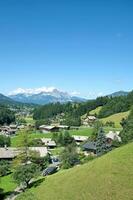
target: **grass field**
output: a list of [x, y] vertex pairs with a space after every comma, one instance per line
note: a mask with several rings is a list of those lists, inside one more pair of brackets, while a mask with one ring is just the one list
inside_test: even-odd
[[26, 117], [24, 118], [26, 122], [26, 123], [31, 124], [35, 124], [35, 120], [31, 117]]
[[[92, 134], [93, 130], [93, 128], [82, 128], [84, 127], [80, 128], [79, 130], [71, 130], [69, 131], [70, 135], [77, 135], [86, 136], [90, 136]], [[52, 133], [41, 133], [38, 131], [33, 131], [32, 135], [31, 133], [30, 136], [31, 141], [32, 139], [41, 138], [50, 138], [52, 137]], [[21, 142], [21, 135], [17, 135], [11, 138], [11, 146], [14, 147], [18, 147]], [[114, 128], [106, 127], [105, 126], [104, 130], [107, 134], [110, 130], [121, 130], [121, 127]]]
[[100, 106], [95, 109], [89, 112], [90, 115], [94, 115], [97, 114], [97, 116], [102, 108], [102, 106]]
[[[92, 128], [82, 128], [78, 130], [71, 130], [69, 131], [70, 135], [77, 135], [90, 136], [93, 130]], [[30, 136], [31, 140], [37, 138], [50, 138], [52, 137], [52, 133], [41, 133], [38, 131], [35, 132], [34, 130], [32, 134], [30, 134]], [[11, 146], [14, 147], [18, 147], [21, 141], [21, 135], [18, 135], [11, 138]]]
[[17, 186], [15, 182], [13, 181], [11, 173], [10, 175], [6, 176], [0, 178], [0, 189], [1, 187], [4, 191], [4, 193], [9, 193], [13, 191]]
[[54, 175], [47, 177], [44, 182], [40, 183], [38, 187], [30, 189], [30, 192], [36, 196], [40, 200], [71, 200], [112, 200], [133, 200], [133, 158], [132, 154], [133, 150], [133, 142], [127, 145], [117, 149], [107, 154], [84, 165], [76, 167], [75, 168], [60, 172]]
[[105, 124], [107, 122], [111, 121], [115, 123], [115, 127], [117, 128], [121, 128], [120, 121], [121, 123], [122, 118], [126, 118], [129, 114], [129, 111], [126, 112], [118, 113], [105, 118], [99, 119]]
[[[32, 139], [41, 138], [51, 138], [52, 137], [52, 133], [46, 133], [44, 134], [39, 132], [39, 131], [35, 131], [37, 132], [34, 132], [31, 134], [29, 136], [32, 141]], [[21, 134], [17, 135], [11, 138], [11, 147], [18, 147], [20, 145], [21, 141], [21, 135], [19, 135]]]

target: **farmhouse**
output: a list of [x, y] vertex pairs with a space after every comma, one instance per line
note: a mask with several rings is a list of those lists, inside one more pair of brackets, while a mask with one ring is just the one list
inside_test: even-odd
[[88, 125], [95, 122], [97, 119], [95, 116], [87, 116], [83, 121], [83, 125]]
[[9, 126], [9, 134], [15, 134], [16, 133], [18, 129], [17, 130], [17, 125], [13, 125], [13, 124]]
[[54, 142], [51, 138], [41, 138], [42, 143], [47, 147], [50, 148], [55, 148], [56, 146], [55, 140]]
[[88, 137], [86, 136], [80, 136], [74, 135], [72, 136], [78, 145], [83, 142], [88, 140]]
[[11, 125], [9, 126], [4, 126], [0, 127], [0, 130], [1, 134], [6, 135], [12, 135], [16, 133], [17, 131], [17, 126], [15, 125]]
[[107, 141], [108, 143], [112, 143], [114, 141], [122, 142], [121, 137], [119, 135], [120, 132], [118, 131], [115, 132], [111, 131], [106, 135]]
[[58, 132], [59, 130], [59, 128], [55, 126], [50, 126], [42, 125], [38, 128], [44, 133], [53, 132]]
[[15, 148], [8, 148], [4, 147], [6, 148], [0, 148], [0, 161], [2, 159], [6, 159], [11, 160], [15, 158], [19, 153], [19, 151]]
[[88, 153], [92, 153], [96, 154], [96, 142], [89, 142], [85, 143], [82, 147], [84, 152], [85, 151]]
[[[17, 148], [6, 147], [4, 148], [0, 148], [0, 160], [3, 159], [11, 160], [13, 159], [22, 152], [22, 150]], [[29, 150], [39, 152], [41, 158], [42, 157], [43, 157], [47, 155], [48, 153], [47, 147], [29, 147]]]

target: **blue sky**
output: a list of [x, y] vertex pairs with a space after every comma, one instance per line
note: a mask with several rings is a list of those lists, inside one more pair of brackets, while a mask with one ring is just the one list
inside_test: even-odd
[[120, 90], [133, 90], [133, 28], [132, 24], [133, 20], [133, 0], [127, 0], [46, 0], [1, 0], [0, 3], [0, 92], [6, 94], [10, 91], [20, 87], [23, 88], [36, 88], [45, 86], [48, 87], [52, 86], [70, 92], [77, 92], [82, 96], [91, 97], [100, 94], [106, 94]]

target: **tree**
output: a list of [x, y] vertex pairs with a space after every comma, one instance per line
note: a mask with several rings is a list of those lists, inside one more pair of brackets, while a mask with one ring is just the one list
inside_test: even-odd
[[68, 131], [65, 131], [63, 137], [63, 145], [66, 146], [72, 143], [74, 143], [74, 138], [70, 136], [70, 135]]
[[0, 176], [4, 176], [10, 173], [10, 163], [8, 161], [2, 160], [0, 162]]
[[[30, 161], [31, 157], [31, 153], [32, 155], [37, 153], [34, 151], [30, 151], [29, 146], [30, 148], [31, 141], [30, 137], [31, 131], [29, 130], [23, 130], [25, 131], [21, 131], [19, 132], [20, 138], [20, 139], [18, 143], [19, 150], [20, 152], [16, 158], [14, 159], [13, 163], [14, 167], [15, 167], [22, 164], [26, 164]], [[37, 154], [39, 154], [38, 151]]]
[[5, 135], [0, 135], [0, 147], [10, 146], [11, 144], [11, 142], [10, 137], [4, 136]]
[[40, 147], [44, 146], [44, 145], [41, 139], [39, 138], [35, 139], [33, 139], [29, 144], [29, 146], [34, 147]]
[[99, 130], [103, 127], [103, 125], [101, 121], [95, 121], [93, 131], [91, 137], [91, 139], [95, 141], [98, 135]]
[[115, 122], [111, 121], [108, 121], [104, 124], [106, 125], [104, 126], [111, 127], [115, 128]]
[[63, 133], [61, 131], [58, 136], [57, 143], [57, 144], [62, 145], [63, 143]]
[[42, 170], [46, 169], [49, 164], [50, 164], [51, 160], [50, 155], [49, 154], [43, 157], [40, 157], [40, 154], [38, 152], [30, 151], [30, 155], [29, 158], [30, 162], [31, 162], [37, 165], [40, 169], [41, 170]]
[[0, 125], [4, 125], [5, 124], [9, 125], [10, 123], [15, 122], [15, 116], [13, 112], [5, 107], [0, 107]]
[[72, 115], [72, 113], [68, 115], [65, 119], [65, 120], [62, 121], [61, 124], [71, 126], [80, 126], [81, 125], [81, 121], [80, 116], [76, 116]]
[[127, 124], [127, 119], [123, 118], [122, 119], [120, 123], [120, 125], [124, 128]]
[[98, 156], [103, 155], [103, 154], [108, 152], [110, 150], [108, 146], [107, 147], [106, 137], [104, 132], [102, 128], [99, 130], [99, 131], [96, 141], [96, 153]]
[[65, 148], [61, 153], [60, 157], [61, 161], [62, 165], [61, 163], [63, 169], [67, 169], [72, 167], [78, 163], [79, 163], [79, 156], [77, 152], [77, 150], [75, 146], [76, 145], [71, 144], [66, 147]]
[[18, 117], [16, 120], [16, 123], [19, 124], [26, 124], [27, 123], [25, 119], [23, 118]]
[[25, 188], [29, 188], [32, 178], [33, 179], [38, 177], [40, 173], [40, 171], [39, 167], [35, 164], [25, 164], [27, 165], [22, 165], [18, 166], [14, 173], [13, 174], [13, 178], [16, 182], [18, 185], [22, 185], [24, 189]]
[[49, 119], [44, 119], [46, 120], [41, 119], [43, 120], [36, 120], [35, 124], [35, 128], [38, 129], [39, 129], [40, 126], [46, 124], [46, 125], [50, 125], [51, 123]]
[[129, 116], [126, 121], [125, 121], [123, 125], [123, 129], [120, 134], [120, 136], [122, 140], [123, 143], [127, 143], [133, 141], [133, 107], [132, 109]]

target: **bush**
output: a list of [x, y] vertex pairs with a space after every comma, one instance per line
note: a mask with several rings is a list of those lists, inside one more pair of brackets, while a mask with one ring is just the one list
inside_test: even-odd
[[79, 160], [79, 156], [76, 149], [75, 145], [71, 144], [72, 145], [69, 145], [62, 151], [60, 155], [61, 165], [63, 169], [67, 169], [72, 167], [80, 162]]
[[10, 163], [8, 161], [2, 160], [0, 162], [0, 176], [4, 176], [9, 174], [10, 172]]
[[0, 135], [0, 147], [10, 146], [11, 145], [11, 141], [9, 137], [2, 135]]

